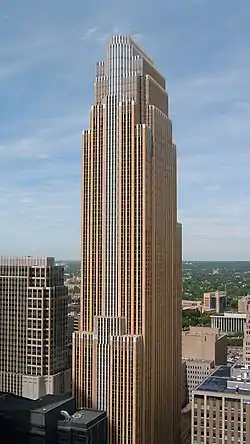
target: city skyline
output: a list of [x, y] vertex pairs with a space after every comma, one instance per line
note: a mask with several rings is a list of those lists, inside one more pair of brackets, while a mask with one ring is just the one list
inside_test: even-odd
[[88, 105], [91, 101], [91, 81], [94, 63], [100, 58], [109, 36], [116, 33], [131, 34], [154, 55], [155, 62], [166, 75], [171, 96], [171, 115], [175, 121], [175, 136], [178, 141], [179, 163], [179, 216], [183, 223], [184, 260], [247, 260], [250, 232], [246, 222], [249, 218], [248, 166], [250, 161], [248, 148], [250, 103], [248, 81], [250, 68], [246, 43], [249, 39], [248, 19], [250, 7], [247, 1], [243, 0], [239, 6], [232, 0], [228, 1], [226, 7], [220, 2], [201, 0], [158, 2], [158, 7], [153, 9], [150, 0], [140, 3], [108, 1], [96, 8], [91, 3], [88, 7], [78, 0], [73, 5], [55, 0], [52, 5], [46, 0], [39, 6], [28, 0], [23, 4], [16, 0], [3, 3], [0, 19], [0, 35], [3, 42], [0, 52], [0, 161], [1, 253], [13, 255], [54, 255], [59, 258], [80, 258], [80, 210], [79, 206], [80, 162], [79, 135], [83, 127], [88, 125]]
[[129, 37], [117, 35], [111, 38], [101, 61], [97, 62], [94, 86], [94, 99], [90, 114], [90, 126], [82, 133], [81, 241], [82, 247], [80, 311], [79, 331], [73, 333], [72, 362], [72, 391], [77, 400], [78, 408], [86, 407], [107, 411], [108, 419], [108, 444], [121, 444], [179, 443], [180, 437], [181, 389], [181, 271], [182, 237], [181, 225], [177, 223], [177, 172], [176, 149], [172, 136], [172, 123], [169, 117], [168, 96], [165, 78], [153, 63], [148, 53]]

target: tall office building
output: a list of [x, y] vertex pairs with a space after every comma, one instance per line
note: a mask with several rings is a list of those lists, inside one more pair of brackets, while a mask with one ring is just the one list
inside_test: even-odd
[[172, 127], [168, 112], [168, 98], [164, 79], [145, 52], [128, 36], [114, 36], [107, 47], [106, 60], [97, 63], [94, 93], [95, 102], [91, 109], [89, 130], [83, 132], [82, 179], [82, 275], [80, 330], [73, 334], [73, 390], [77, 398], [79, 407], [91, 407], [107, 411], [109, 419], [108, 443], [140, 444], [155, 443], [174, 444], [179, 442], [180, 434], [181, 388], [181, 225], [177, 223], [177, 194], [176, 149], [172, 139]]
[[208, 292], [204, 293], [203, 298], [203, 312], [215, 311], [217, 313], [223, 313], [226, 311], [227, 301], [227, 295], [226, 291], [220, 291], [216, 290], [218, 291]]
[[54, 265], [54, 258], [39, 258], [25, 257], [21, 258], [9, 257], [0, 257], [0, 391], [8, 392], [30, 398], [36, 399], [47, 394], [57, 394], [70, 391], [71, 387], [71, 371], [68, 364], [67, 331], [67, 312], [68, 296], [67, 289], [64, 285], [64, 267]]

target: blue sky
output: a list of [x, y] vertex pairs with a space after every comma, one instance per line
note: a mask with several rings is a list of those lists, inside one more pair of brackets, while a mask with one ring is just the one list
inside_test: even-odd
[[178, 147], [179, 167], [179, 218], [183, 225], [183, 251], [185, 260], [249, 260], [250, 230], [250, 63], [249, 51], [250, 31], [250, 3], [246, 0], [237, 1], [233, 0], [157, 0], [130, 0], [74, 1], [58, 0], [38, 2], [31, 0], [2, 0], [0, 15], [0, 242], [0, 254], [47, 254], [62, 258], [78, 258], [80, 242], [80, 188], [81, 130], [88, 127], [89, 109], [92, 101], [95, 60], [103, 60], [106, 42], [112, 34], [134, 34], [167, 78], [175, 140]]

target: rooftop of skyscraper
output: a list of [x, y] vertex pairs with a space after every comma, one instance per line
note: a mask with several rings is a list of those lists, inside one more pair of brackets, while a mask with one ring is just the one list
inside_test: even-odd
[[8, 411], [19, 410], [34, 410], [42, 412], [53, 410], [54, 408], [64, 404], [66, 400], [73, 399], [73, 397], [65, 395], [66, 394], [60, 395], [47, 395], [36, 400], [34, 400], [13, 394], [0, 392], [0, 410]]
[[206, 392], [213, 392], [225, 394], [236, 394], [245, 395], [250, 398], [250, 366], [244, 366], [235, 364], [233, 367], [223, 365], [219, 367], [210, 375], [196, 388], [195, 392], [205, 391]]
[[81, 410], [79, 410], [70, 417], [70, 419], [66, 420], [61, 420], [57, 423], [61, 428], [62, 426], [66, 428], [68, 427], [72, 428], [73, 425], [75, 429], [76, 428], [80, 427], [86, 429], [92, 426], [92, 424], [106, 417], [106, 412], [100, 410], [90, 409], [85, 408]]

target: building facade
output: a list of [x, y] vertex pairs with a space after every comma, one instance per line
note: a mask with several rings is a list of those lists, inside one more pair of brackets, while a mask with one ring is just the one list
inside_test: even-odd
[[82, 275], [80, 331], [73, 334], [73, 388], [79, 407], [89, 407], [108, 411], [109, 420], [108, 443], [140, 444], [180, 442], [181, 380], [181, 227], [177, 222], [177, 190], [176, 149], [172, 137], [172, 127], [168, 109], [168, 98], [164, 79], [145, 52], [128, 36], [114, 36], [107, 47], [106, 60], [97, 63], [94, 93], [94, 102], [90, 115], [90, 129], [83, 132], [82, 177]]
[[200, 301], [196, 301], [182, 300], [182, 310], [185, 311], [194, 310], [198, 310], [202, 311], [202, 302]]
[[90, 409], [84, 409], [74, 413], [73, 415], [66, 415], [65, 420], [58, 421], [57, 430], [57, 437], [56, 444], [107, 444], [107, 416], [106, 412], [98, 411]]
[[182, 373], [181, 382], [182, 394], [181, 398], [182, 400], [181, 405], [182, 409], [187, 405], [189, 401], [188, 394], [188, 386], [187, 375], [186, 360], [182, 360]]
[[226, 311], [227, 303], [227, 295], [226, 291], [215, 291], [213, 292], [208, 292], [204, 293], [203, 298], [203, 312], [211, 311], [215, 311], [217, 313], [223, 313]]
[[244, 327], [244, 331], [243, 350], [243, 361], [246, 365], [250, 365], [250, 296], [248, 296], [247, 295], [245, 304], [246, 316], [246, 322]]
[[248, 295], [243, 297], [238, 300], [238, 313], [242, 313], [246, 314], [248, 310], [247, 305], [248, 307], [248, 301], [250, 297], [250, 295]]
[[218, 329], [210, 328], [212, 327], [190, 327], [189, 331], [182, 331], [182, 359], [213, 361], [215, 365], [222, 365], [227, 363], [227, 338], [226, 334], [220, 333]]
[[62, 419], [61, 410], [67, 411], [72, 416], [75, 412], [75, 398], [70, 396], [62, 395], [55, 396], [51, 395], [47, 395], [36, 400], [33, 400], [12, 394], [0, 393], [0, 418], [1, 440], [1, 444], [61, 444], [62, 441], [57, 440], [57, 430], [58, 422]]
[[186, 366], [187, 381], [188, 393], [189, 401], [193, 400], [192, 399], [192, 396], [193, 390], [201, 384], [206, 378], [206, 377], [210, 375], [214, 369], [215, 368], [214, 361], [204, 360], [200, 359], [190, 359], [186, 360], [182, 360], [185, 362]]
[[47, 394], [58, 394], [71, 389], [71, 374], [68, 361], [67, 334], [67, 314], [68, 294], [64, 282], [64, 268], [54, 264], [54, 258], [39, 258], [25, 257], [21, 258], [9, 257], [0, 257], [0, 390], [22, 396], [35, 399]]
[[220, 366], [193, 392], [192, 411], [192, 444], [214, 444], [233, 443], [248, 444], [250, 440], [250, 372], [249, 367], [233, 366], [235, 367]]
[[86, 409], [80, 411], [76, 411], [76, 402], [74, 397], [63, 395], [47, 395], [36, 400], [29, 399], [19, 396], [0, 392], [0, 418], [1, 444], [103, 444], [107, 444], [107, 416], [105, 412]]
[[244, 328], [246, 321], [246, 313], [234, 313], [224, 312], [226, 313], [212, 315], [210, 316], [211, 320], [211, 328], [215, 328], [220, 330], [220, 332], [231, 333], [244, 332]]

